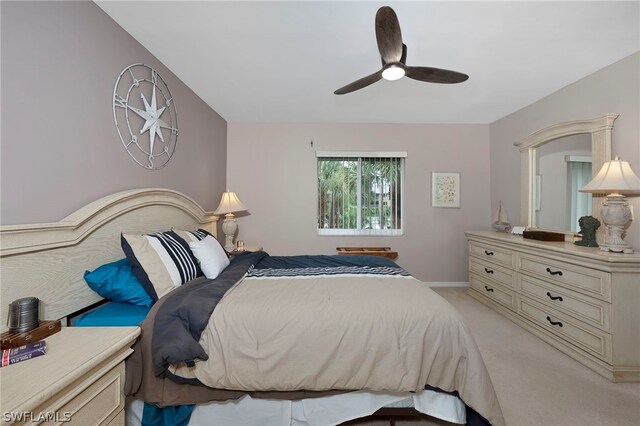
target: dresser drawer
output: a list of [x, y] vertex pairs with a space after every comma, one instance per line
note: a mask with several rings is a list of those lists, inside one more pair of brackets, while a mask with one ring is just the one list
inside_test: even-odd
[[62, 423], [57, 422], [44, 424], [85, 425], [105, 425], [113, 420], [124, 407], [123, 389], [124, 383], [124, 361], [116, 366], [60, 408], [52, 407], [45, 412], [51, 412], [66, 413], [70, 417], [68, 422]]
[[612, 363], [611, 340], [611, 335], [605, 332], [536, 302], [521, 295], [518, 299], [518, 313], [532, 321], [539, 326], [560, 337], [564, 340], [577, 347], [588, 352], [606, 362]]
[[472, 241], [470, 244], [470, 254], [483, 259], [511, 268], [515, 268], [514, 256], [512, 252], [506, 249], [498, 248], [491, 245]]
[[470, 256], [469, 267], [471, 272], [474, 272], [480, 276], [485, 277], [489, 280], [498, 282], [510, 288], [515, 288], [515, 271], [487, 262], [483, 259], [477, 259]]
[[503, 305], [512, 310], [516, 310], [515, 296], [515, 292], [499, 284], [497, 284], [479, 277], [475, 273], [470, 273], [470, 287], [485, 296]]
[[533, 274], [555, 283], [606, 301], [611, 301], [611, 282], [609, 273], [597, 270], [538, 257], [522, 254], [520, 257], [520, 271]]
[[519, 276], [519, 289], [521, 293], [527, 295], [574, 317], [606, 331], [610, 331], [611, 306], [608, 302], [586, 296], [582, 294], [539, 279], [528, 276], [523, 274]]
[[466, 233], [469, 243], [469, 294], [535, 334], [573, 359], [614, 382], [640, 382], [640, 345], [638, 341], [640, 318], [640, 254], [613, 254], [564, 242], [549, 242], [529, 240], [509, 234], [491, 231], [470, 231]]

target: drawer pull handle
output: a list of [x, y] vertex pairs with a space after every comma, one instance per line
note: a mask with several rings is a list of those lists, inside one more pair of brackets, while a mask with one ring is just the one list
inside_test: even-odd
[[494, 272], [495, 271], [485, 268], [484, 267], [485, 272], [489, 274], [493, 274]]
[[561, 302], [563, 301], [563, 298], [560, 296], [555, 296], [555, 297], [550, 294], [550, 292], [547, 292], [546, 295], [552, 300], [557, 300]]
[[494, 254], [494, 253], [486, 250], [484, 251], [486, 255], [491, 256], [495, 255]]
[[561, 271], [553, 271], [549, 268], [546, 268], [546, 270], [549, 274], [553, 275], [557, 275], [562, 276], [563, 274], [563, 272]]
[[484, 285], [486, 291], [489, 292], [494, 292], [494, 289], [490, 288], [489, 287], [485, 285], [485, 287]]
[[553, 325], [557, 325], [561, 327], [563, 327], [563, 326], [562, 322], [557, 321], [553, 321], [548, 315], [546, 318], [552, 326]]

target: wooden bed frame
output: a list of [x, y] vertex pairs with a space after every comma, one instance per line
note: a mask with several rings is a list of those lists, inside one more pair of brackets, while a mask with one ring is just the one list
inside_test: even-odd
[[0, 226], [0, 317], [2, 325], [0, 331], [7, 331], [8, 303], [19, 298], [33, 296], [40, 298], [40, 320], [63, 319], [63, 324], [69, 315], [101, 301], [101, 297], [89, 288], [83, 278], [84, 271], [93, 269], [103, 264], [124, 258], [120, 243], [120, 233], [146, 233], [174, 228], [191, 230], [201, 228], [217, 235], [217, 216], [205, 211], [192, 199], [176, 191], [156, 188], [131, 190], [109, 195], [89, 204], [56, 223]]

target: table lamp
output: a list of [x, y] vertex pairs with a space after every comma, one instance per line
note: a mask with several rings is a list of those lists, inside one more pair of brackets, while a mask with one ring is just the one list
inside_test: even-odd
[[606, 161], [596, 176], [584, 187], [579, 191], [592, 193], [607, 194], [601, 212], [602, 220], [608, 231], [608, 237], [604, 243], [599, 245], [601, 250], [616, 252], [633, 253], [633, 248], [624, 242], [622, 235], [631, 216], [631, 212], [625, 194], [640, 194], [640, 179], [632, 170], [628, 162], [621, 161], [617, 155], [614, 160]]
[[233, 240], [238, 227], [233, 213], [247, 210], [247, 209], [238, 198], [235, 192], [231, 192], [227, 190], [227, 191], [223, 193], [221, 201], [214, 214], [224, 214], [225, 218], [222, 225], [222, 229], [225, 235], [225, 242], [224, 249], [230, 252], [234, 250], [235, 246]]

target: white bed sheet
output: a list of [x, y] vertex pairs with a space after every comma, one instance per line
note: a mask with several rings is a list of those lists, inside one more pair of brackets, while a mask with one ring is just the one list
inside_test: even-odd
[[[412, 407], [425, 414], [454, 423], [466, 424], [466, 413], [465, 406], [459, 398], [447, 394], [426, 390], [415, 394], [358, 391], [326, 397], [290, 401], [286, 400], [254, 399], [248, 395], [236, 401], [215, 402], [197, 405], [192, 414], [189, 426], [207, 426], [211, 425], [240, 426], [262, 425], [319, 426], [333, 425], [357, 418], [368, 416], [383, 407]], [[127, 400], [126, 425], [141, 425], [144, 403], [140, 400]]]

